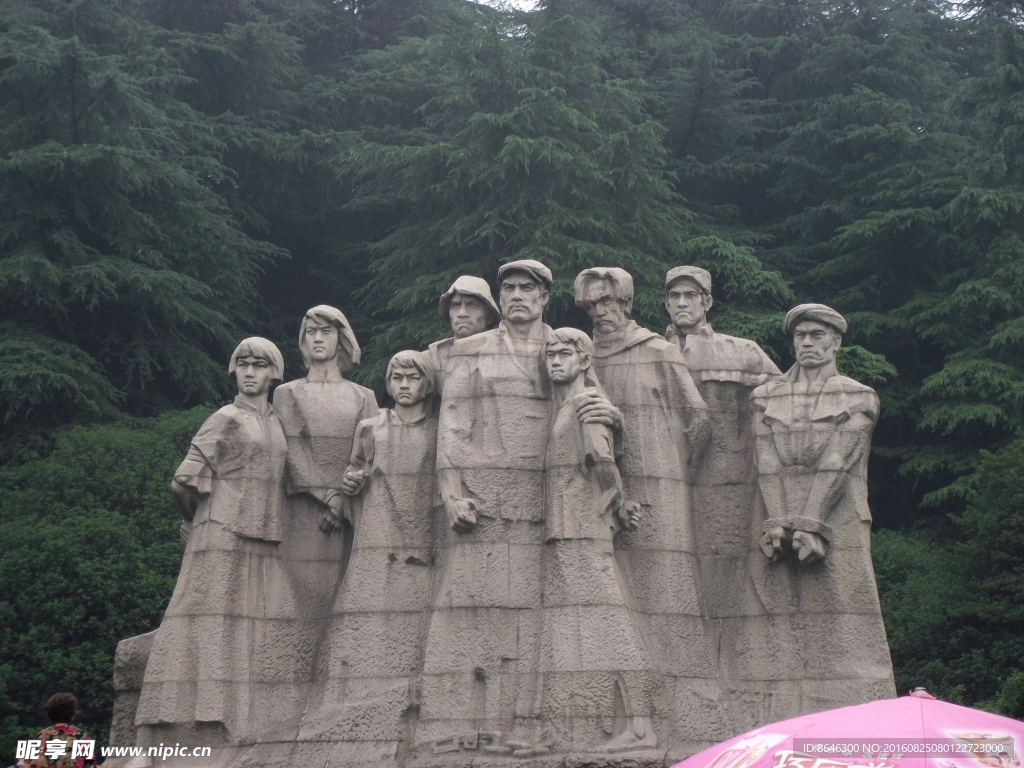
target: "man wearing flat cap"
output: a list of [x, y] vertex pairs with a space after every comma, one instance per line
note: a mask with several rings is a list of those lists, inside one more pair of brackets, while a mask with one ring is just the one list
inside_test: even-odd
[[[499, 299], [502, 319], [496, 328], [455, 340], [450, 347], [439, 419], [437, 456], [438, 486], [447, 517], [437, 544], [438, 578], [425, 647], [421, 716], [416, 739], [438, 743], [469, 730], [505, 731], [534, 721], [536, 704], [528, 693], [535, 688], [541, 601], [541, 558], [544, 545], [544, 460], [554, 406], [553, 389], [543, 363], [544, 346], [552, 331], [542, 320], [552, 282], [552, 271], [535, 259], [506, 262], [498, 271]], [[594, 407], [617, 414], [605, 398]]]
[[[742, 637], [723, 637], [726, 643], [735, 641], [752, 668], [770, 661], [780, 676], [800, 684], [800, 711], [838, 707], [896, 695], [870, 552], [870, 513], [867, 503], [867, 465], [872, 432], [879, 416], [879, 399], [872, 389], [838, 373], [835, 355], [847, 330], [847, 321], [836, 311], [822, 304], [803, 304], [791, 310], [785, 318], [785, 331], [793, 336], [797, 362], [786, 374], [754, 389], [750, 403], [756, 436], [755, 459], [760, 500], [761, 554], [755, 553], [754, 583], [768, 614], [748, 623]], [[792, 716], [795, 712], [771, 712], [773, 719]]]
[[439, 299], [439, 315], [443, 321], [450, 324], [454, 336], [430, 344], [427, 351], [437, 376], [435, 386], [435, 396], [439, 399], [443, 388], [444, 371], [454, 340], [465, 338], [496, 327], [501, 319], [500, 312], [492, 297], [490, 288], [486, 281], [478, 277], [464, 275], [459, 277]]

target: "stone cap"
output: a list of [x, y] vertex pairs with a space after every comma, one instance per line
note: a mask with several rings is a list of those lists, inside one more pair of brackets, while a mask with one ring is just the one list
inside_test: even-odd
[[457, 278], [447, 291], [439, 298], [438, 313], [445, 322], [450, 322], [450, 306], [453, 293], [458, 293], [474, 297], [483, 301], [493, 314], [491, 320], [488, 324], [489, 329], [496, 326], [501, 318], [500, 312], [492, 296], [490, 287], [484, 279], [474, 276], [464, 275]]
[[538, 261], [530, 259], [507, 262], [501, 266], [498, 271], [498, 281], [500, 282], [505, 274], [514, 270], [527, 272], [534, 277], [536, 281], [544, 285], [547, 289], [551, 288], [553, 281], [553, 276], [551, 270]]
[[665, 287], [666, 291], [677, 280], [683, 278], [687, 278], [693, 281], [707, 294], [711, 294], [712, 286], [712, 279], [711, 274], [708, 270], [694, 266], [678, 266], [668, 271], [666, 276]]
[[845, 336], [848, 328], [848, 324], [844, 317], [837, 311], [823, 304], [810, 303], [799, 305], [791, 309], [786, 315], [784, 325], [786, 334], [792, 334], [797, 324], [803, 320], [811, 320], [823, 323], [837, 329], [840, 334]]

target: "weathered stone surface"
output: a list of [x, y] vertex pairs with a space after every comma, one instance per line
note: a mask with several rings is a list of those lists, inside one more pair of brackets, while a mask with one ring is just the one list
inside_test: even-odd
[[147, 663], [155, 635], [155, 631], [119, 641], [115, 654], [113, 679], [114, 697], [113, 715], [109, 743], [115, 745], [126, 745], [135, 744], [137, 733], [135, 718]]
[[309, 375], [278, 389], [273, 411], [265, 404], [268, 382], [280, 376], [280, 356], [253, 338], [236, 350], [240, 397], [203, 426], [174, 481], [189, 540], [174, 597], [160, 630], [120, 644], [115, 675], [115, 740], [219, 745], [206, 767], [254, 768], [287, 765], [531, 768], [666, 766], [744, 730], [793, 715], [893, 695], [892, 673], [870, 558], [870, 515], [866, 501], [866, 459], [879, 402], [870, 389], [836, 374], [833, 358], [846, 322], [827, 306], [805, 304], [787, 315], [799, 363], [783, 376], [753, 342], [717, 334], [707, 322], [712, 276], [700, 267], [676, 267], [666, 280], [667, 340], [631, 321], [632, 278], [614, 267], [585, 270], [576, 281], [577, 300], [594, 321], [593, 340], [574, 328], [553, 331], [541, 321], [552, 273], [536, 261], [521, 261], [501, 267], [501, 324], [485, 282], [463, 276], [442, 297], [439, 310], [455, 337], [393, 358], [385, 379], [396, 406], [379, 414], [372, 393], [343, 379], [360, 354], [343, 314], [323, 305], [307, 313], [299, 338]]
[[368, 741], [381, 750], [389, 742], [393, 753], [410, 732], [408, 722], [417, 703], [416, 678], [422, 666], [422, 652], [430, 597], [432, 528], [436, 493], [434, 475], [437, 420], [427, 407], [434, 385], [434, 373], [426, 355], [406, 351], [393, 357], [387, 373], [388, 388], [397, 406], [359, 424], [342, 492], [362, 500], [353, 510], [353, 547], [349, 562], [350, 576], [341, 581], [325, 642], [326, 678], [319, 701], [303, 717], [298, 738], [352, 742], [353, 753], [344, 750], [336, 757], [343, 762], [365, 754]]
[[175, 475], [175, 488], [191, 521], [191, 531], [175, 590], [150, 652], [136, 716], [136, 724], [158, 731], [166, 725], [178, 727], [212, 726], [211, 739], [233, 741], [250, 739], [274, 720], [278, 711], [295, 705], [300, 696], [289, 651], [293, 644], [286, 624], [295, 617], [296, 601], [279, 553], [286, 447], [285, 435], [266, 398], [271, 381], [280, 379], [283, 366], [278, 348], [264, 339], [247, 339], [235, 350], [230, 368], [238, 378], [239, 394], [233, 403], [210, 417], [193, 440], [189, 453]]

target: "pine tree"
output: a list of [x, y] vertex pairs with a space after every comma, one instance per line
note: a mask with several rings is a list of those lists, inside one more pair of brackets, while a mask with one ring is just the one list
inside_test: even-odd
[[104, 413], [114, 408], [144, 409], [164, 400], [209, 399], [225, 394], [224, 359], [255, 306], [255, 280], [261, 267], [281, 251], [246, 235], [235, 222], [217, 190], [232, 180], [218, 157], [223, 148], [210, 124], [176, 96], [188, 85], [171, 48], [163, 44], [158, 31], [137, 17], [135, 3], [110, 0], [70, 4], [53, 0], [0, 4], [0, 202], [0, 413], [7, 426], [57, 424], [75, 415]]
[[660, 127], [646, 113], [643, 83], [616, 79], [601, 68], [601, 48], [594, 25], [563, 2], [550, 2], [540, 11], [502, 26], [483, 19], [458, 39], [442, 34], [365, 55], [360, 60], [361, 76], [352, 75], [350, 85], [388, 117], [364, 129], [338, 161], [340, 172], [359, 181], [351, 207], [371, 215], [387, 215], [396, 223], [370, 250], [373, 275], [365, 301], [379, 311], [381, 325], [374, 339], [376, 366], [397, 348], [426, 344], [443, 332], [432, 317], [437, 298], [461, 272], [492, 277], [500, 263], [519, 258], [537, 258], [550, 266], [557, 275], [548, 316], [558, 323], [573, 315], [570, 285], [579, 269], [596, 265], [619, 265], [631, 271], [638, 280], [637, 310], [640, 318], [658, 327], [662, 322], [660, 278], [688, 234], [689, 213], [673, 195], [665, 169]]

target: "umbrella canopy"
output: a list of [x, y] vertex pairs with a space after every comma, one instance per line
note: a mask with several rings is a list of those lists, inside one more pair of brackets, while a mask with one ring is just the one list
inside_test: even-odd
[[675, 768], [1016, 768], [1022, 764], [1019, 750], [1024, 750], [1024, 723], [1016, 720], [918, 695], [878, 701], [797, 717], [755, 729], [695, 755], [678, 764]]

